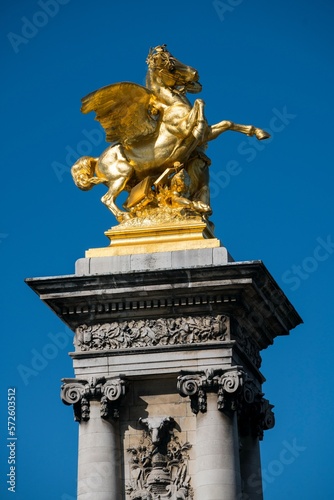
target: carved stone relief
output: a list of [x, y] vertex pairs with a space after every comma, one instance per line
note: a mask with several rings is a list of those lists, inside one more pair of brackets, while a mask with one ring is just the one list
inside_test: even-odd
[[263, 438], [264, 431], [273, 428], [275, 424], [275, 416], [272, 410], [274, 407], [267, 399], [263, 398], [263, 394], [261, 392], [254, 390], [250, 381], [246, 381], [243, 389], [243, 393], [238, 402], [238, 421], [240, 434], [245, 435], [250, 434], [258, 437], [261, 441]]
[[187, 452], [192, 446], [188, 443], [181, 444], [173, 430], [176, 424], [172, 417], [154, 417], [156, 418], [139, 419], [140, 424], [146, 429], [142, 435], [141, 442], [139, 446], [135, 448], [130, 448], [126, 451], [130, 454], [131, 480], [126, 486], [126, 492], [130, 500], [156, 500], [160, 499], [179, 500], [193, 499], [193, 494], [187, 469], [188, 456]]
[[61, 379], [64, 383], [61, 388], [61, 400], [67, 405], [73, 404], [74, 414], [75, 421], [85, 421], [89, 420], [90, 414], [90, 400], [99, 400], [101, 417], [106, 419], [110, 417], [114, 418], [118, 418], [119, 414], [118, 406], [120, 399], [125, 393], [125, 381], [119, 378], [108, 378], [102, 377], [100, 378], [92, 377], [89, 380], [85, 380], [72, 378], [68, 379]]
[[272, 410], [274, 406], [266, 399], [253, 382], [242, 370], [237, 367], [232, 367], [227, 370], [214, 370], [210, 369], [199, 372], [184, 372], [178, 377], [177, 384], [178, 391], [182, 397], [190, 396], [191, 410], [196, 414], [200, 412], [204, 414], [207, 410], [207, 392], [213, 392], [217, 393], [217, 409], [220, 411], [237, 411], [239, 429], [242, 435], [252, 434], [262, 440], [264, 431], [273, 428], [275, 424], [275, 417]]
[[76, 340], [75, 342], [77, 351], [100, 350], [109, 350], [121, 348], [130, 348], [163, 345], [193, 344], [206, 342], [226, 340], [228, 329], [228, 317], [219, 315], [217, 316], [206, 316], [167, 318], [160, 318], [156, 319], [115, 321], [110, 323], [98, 324], [89, 326], [84, 324], [78, 327], [76, 331]]
[[217, 404], [218, 410], [235, 410], [238, 393], [242, 387], [245, 376], [244, 372], [237, 367], [231, 369], [223, 370], [217, 370], [209, 369], [202, 372], [186, 373], [182, 374], [178, 377], [177, 386], [180, 395], [184, 397], [190, 396], [192, 412], [196, 414], [200, 411], [203, 413], [207, 412], [206, 392], [217, 392]]
[[250, 336], [245, 328], [241, 326], [237, 324], [232, 328], [231, 338], [236, 340], [239, 345], [248, 357], [258, 369], [261, 367], [262, 360], [259, 352], [260, 350], [254, 341]]

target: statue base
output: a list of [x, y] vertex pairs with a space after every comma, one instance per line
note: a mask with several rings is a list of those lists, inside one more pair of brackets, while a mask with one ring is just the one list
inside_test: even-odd
[[200, 220], [185, 220], [183, 221], [177, 221], [161, 224], [151, 224], [146, 226], [142, 225], [138, 227], [129, 227], [123, 224], [113, 227], [104, 233], [110, 239], [110, 246], [102, 248], [96, 248], [90, 249], [85, 252], [85, 257], [101, 257], [148, 253], [153, 253], [180, 250], [186, 250], [206, 248], [214, 248], [220, 246], [220, 242], [213, 234], [213, 227], [211, 223]]

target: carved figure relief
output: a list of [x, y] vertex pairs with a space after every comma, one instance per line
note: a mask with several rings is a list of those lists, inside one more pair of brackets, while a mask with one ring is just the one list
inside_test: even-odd
[[145, 428], [142, 437], [141, 444], [135, 448], [130, 448], [127, 450], [130, 455], [130, 462], [132, 478], [126, 487], [126, 492], [130, 500], [192, 500], [193, 494], [187, 469], [187, 463], [188, 457], [187, 452], [192, 446], [188, 443], [181, 444], [173, 432], [176, 423], [172, 417], [154, 417], [156, 418], [139, 419], [140, 424]]
[[249, 358], [257, 368], [260, 368], [262, 361], [259, 348], [256, 346], [255, 342], [247, 332], [246, 328], [239, 326], [241, 325], [236, 325], [232, 330], [232, 338], [235, 338], [242, 349]]
[[116, 321], [109, 323], [97, 324], [90, 326], [84, 324], [78, 327], [76, 331], [76, 347], [78, 351], [97, 350], [105, 350], [123, 348], [129, 348], [162, 345], [192, 344], [196, 343], [225, 340], [227, 335], [227, 316], [218, 315], [214, 317], [210, 316], [166, 318], [139, 320], [125, 320], [120, 322]]

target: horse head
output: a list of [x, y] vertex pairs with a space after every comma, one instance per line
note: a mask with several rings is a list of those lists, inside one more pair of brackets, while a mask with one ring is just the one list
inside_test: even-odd
[[165, 86], [173, 89], [177, 88], [179, 91], [184, 92], [197, 93], [201, 91], [202, 87], [198, 80], [199, 80], [198, 71], [190, 66], [184, 64], [177, 59], [167, 50], [166, 45], [161, 45], [151, 49], [146, 60], [150, 72]]

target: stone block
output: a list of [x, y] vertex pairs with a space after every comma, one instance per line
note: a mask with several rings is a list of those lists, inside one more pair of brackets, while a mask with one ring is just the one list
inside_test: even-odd
[[178, 251], [172, 253], [172, 267], [175, 268], [183, 269], [191, 267], [204, 266], [211, 266], [213, 262], [212, 252], [213, 250], [211, 247], [206, 249], [198, 249]]
[[[179, 418], [179, 423], [180, 427], [183, 432], [194, 431], [196, 430], [196, 418], [194, 414], [192, 414], [192, 416], [183, 417]], [[189, 402], [185, 398], [184, 403], [185, 405], [189, 406]]]
[[141, 254], [137, 254], [131, 255], [131, 270], [134, 271], [139, 270], [143, 271], [144, 270], [148, 270], [167, 269], [171, 268], [172, 262], [172, 252], [159, 252], [161, 253]]
[[78, 275], [89, 275], [90, 271], [90, 267], [89, 265], [90, 263], [90, 259], [86, 258], [81, 258], [77, 260], [75, 264], [75, 274]]
[[202, 266], [223, 265], [234, 261], [225, 247], [216, 247], [214, 248], [203, 248], [187, 250], [183, 250], [125, 255], [101, 257], [82, 258], [77, 260], [75, 266], [75, 275], [81, 275], [108, 274], [127, 273], [133, 271], [158, 270], [169, 269], [181, 269]]
[[218, 247], [212, 249], [212, 264], [215, 265], [219, 266], [221, 265], [225, 265], [230, 262], [234, 262], [234, 260], [229, 253], [225, 247]]
[[180, 401], [180, 397], [176, 391], [176, 384], [174, 376], [172, 379], [165, 378], [155, 379], [154, 380], [150, 379], [144, 380], [139, 383], [133, 383], [134, 398], [142, 397], [144, 396], [146, 397], [159, 395], [159, 400], [163, 403], [177, 402]]
[[113, 274], [130, 272], [131, 268], [130, 255], [124, 256], [105, 257], [91, 258], [90, 261], [90, 274], [96, 274], [113, 273]]

